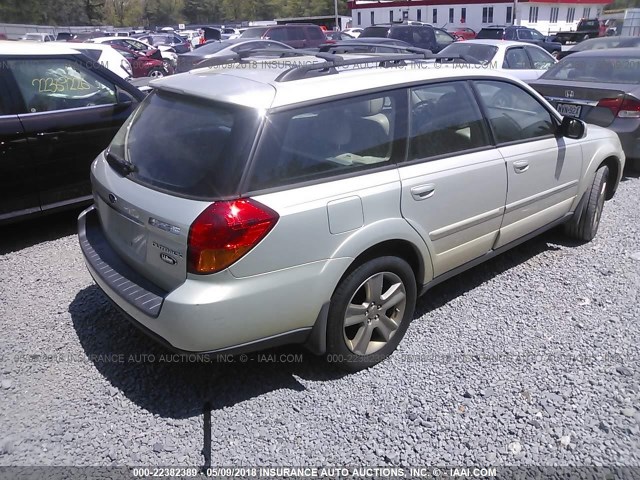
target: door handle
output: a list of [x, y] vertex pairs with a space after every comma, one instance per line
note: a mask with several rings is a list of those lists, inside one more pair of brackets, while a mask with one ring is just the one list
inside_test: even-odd
[[425, 185], [421, 185], [413, 187], [410, 190], [411, 194], [414, 199], [420, 201], [429, 198], [435, 194], [435, 184], [427, 184]]
[[520, 160], [522, 161], [517, 161], [513, 163], [513, 167], [516, 173], [522, 173], [526, 172], [529, 168], [529, 162], [525, 160]]

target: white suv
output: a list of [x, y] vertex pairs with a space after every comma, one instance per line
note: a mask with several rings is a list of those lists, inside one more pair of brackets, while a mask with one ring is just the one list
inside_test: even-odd
[[[228, 68], [202, 69], [161, 80], [92, 167], [95, 205], [79, 217], [79, 240], [91, 275], [106, 294], [135, 324], [175, 350], [193, 352], [238, 352], [297, 342], [353, 371], [373, 365], [393, 352], [413, 317], [416, 298], [434, 285], [548, 229], [564, 223], [570, 235], [586, 242], [595, 236], [605, 200], [614, 196], [626, 161], [616, 133], [559, 115], [541, 96], [520, 81], [477, 69], [437, 69], [420, 54], [369, 57], [317, 54], [323, 58], [301, 57], [288, 61], [248, 59]], [[157, 132], [173, 132], [163, 141], [158, 141]]]

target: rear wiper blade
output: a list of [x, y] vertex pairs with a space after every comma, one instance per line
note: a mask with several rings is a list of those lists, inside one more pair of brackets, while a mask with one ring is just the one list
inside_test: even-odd
[[131, 163], [127, 161], [121, 157], [111, 152], [107, 152], [106, 157], [107, 161], [111, 167], [123, 176], [126, 176], [132, 173], [137, 171], [137, 167]]

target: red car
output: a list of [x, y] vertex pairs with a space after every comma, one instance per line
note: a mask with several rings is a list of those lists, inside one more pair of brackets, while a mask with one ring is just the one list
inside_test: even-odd
[[[163, 61], [140, 52], [135, 51], [115, 45], [110, 45], [120, 53], [128, 60], [132, 67], [133, 74], [133, 78], [148, 77], [163, 77], [174, 73], [172, 68], [169, 72], [163, 62]], [[151, 54], [152, 56], [155, 51], [152, 51]]]
[[476, 38], [476, 33], [473, 29], [466, 27], [449, 27], [445, 30], [455, 37], [460, 40], [470, 40]]

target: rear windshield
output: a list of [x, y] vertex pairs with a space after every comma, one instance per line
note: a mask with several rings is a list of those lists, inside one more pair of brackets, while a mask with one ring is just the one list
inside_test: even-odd
[[134, 166], [135, 170], [128, 178], [156, 189], [186, 197], [213, 199], [230, 196], [237, 193], [239, 182], [258, 128], [259, 118], [256, 110], [217, 102], [206, 102], [202, 100], [164, 92], [158, 90], [148, 96], [138, 109], [123, 126], [114, 139], [108, 151]]
[[479, 33], [477, 34], [475, 38], [478, 39], [502, 39], [504, 34], [503, 29], [481, 29]]
[[252, 28], [245, 30], [240, 36], [240, 38], [261, 38], [268, 29], [269, 28]]
[[388, 32], [390, 27], [366, 27], [362, 32], [360, 36], [364, 38], [367, 37], [378, 37], [382, 38], [387, 37]]
[[440, 55], [467, 55], [476, 59], [483, 63], [490, 63], [498, 49], [496, 46], [479, 44], [465, 43], [454, 43], [444, 48], [440, 53]]
[[577, 58], [572, 55], [562, 61], [556, 64], [543, 74], [541, 78], [547, 80], [568, 80], [582, 82], [605, 83], [640, 84], [640, 75], [637, 74], [640, 70], [640, 56], [636, 57], [606, 57], [600, 56], [596, 57], [586, 56], [581, 56]]
[[429, 49], [433, 48], [435, 40], [435, 34], [433, 28], [416, 26], [393, 26], [389, 32], [389, 37], [406, 42], [413, 46], [421, 48]]
[[214, 42], [203, 45], [197, 49], [198, 56], [205, 54], [210, 54], [215, 53], [224, 49], [231, 45], [228, 43], [222, 42], [218, 42], [214, 41]]

